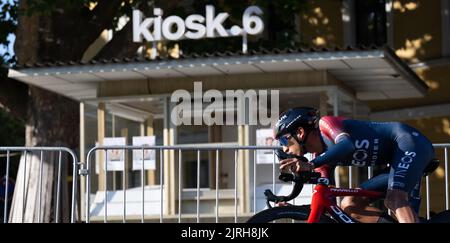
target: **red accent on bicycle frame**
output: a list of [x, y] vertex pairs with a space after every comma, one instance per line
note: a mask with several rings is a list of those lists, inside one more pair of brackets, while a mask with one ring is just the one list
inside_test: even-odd
[[337, 196], [354, 196], [363, 197], [380, 198], [385, 194], [382, 192], [371, 191], [360, 189], [334, 188], [325, 185], [319, 184], [314, 187], [312, 196], [311, 205], [311, 211], [307, 222], [312, 223], [319, 222], [321, 214], [325, 211], [323, 210], [330, 211], [332, 206], [337, 206], [333, 199]]

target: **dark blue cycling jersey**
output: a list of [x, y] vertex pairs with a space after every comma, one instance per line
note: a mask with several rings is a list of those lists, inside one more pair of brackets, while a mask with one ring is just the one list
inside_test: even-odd
[[394, 122], [376, 122], [353, 120], [340, 117], [324, 116], [319, 122], [319, 127], [324, 145], [326, 147], [324, 152], [311, 161], [317, 167], [326, 164], [363, 166], [386, 164], [391, 168], [388, 179], [388, 189], [400, 189], [410, 193], [420, 180], [424, 169], [427, 165], [434, 157], [434, 150], [432, 144], [428, 139], [415, 129], [405, 124]]

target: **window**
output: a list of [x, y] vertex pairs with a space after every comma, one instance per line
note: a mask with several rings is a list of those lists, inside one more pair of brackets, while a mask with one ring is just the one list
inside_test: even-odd
[[[184, 151], [182, 155], [183, 159], [183, 188], [197, 188], [197, 151]], [[210, 164], [208, 158], [208, 152], [204, 151], [200, 153], [200, 188], [210, 188]]]
[[387, 43], [386, 11], [386, 0], [356, 0], [355, 3], [356, 34], [356, 45], [382, 45]]
[[179, 144], [187, 144], [204, 143], [208, 143], [208, 126], [204, 125], [182, 125], [177, 127], [177, 137], [178, 135], [177, 143]]

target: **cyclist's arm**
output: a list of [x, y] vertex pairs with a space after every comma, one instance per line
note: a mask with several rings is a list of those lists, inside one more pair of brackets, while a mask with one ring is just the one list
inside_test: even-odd
[[349, 136], [346, 133], [338, 138], [339, 139], [335, 145], [331, 147], [325, 152], [320, 155], [311, 161], [310, 162], [315, 166], [313, 167], [318, 167], [328, 163], [331, 162], [338, 162], [342, 161], [350, 155], [355, 149], [355, 147]]
[[319, 125], [320, 131], [329, 139], [336, 143], [332, 146], [328, 147], [328, 150], [315, 158], [315, 159], [311, 161], [314, 165], [314, 167], [318, 167], [328, 163], [335, 163], [340, 162], [349, 156], [355, 149], [354, 145], [351, 139], [349, 134], [345, 132], [344, 125], [344, 118], [338, 117], [325, 116], [319, 121]]

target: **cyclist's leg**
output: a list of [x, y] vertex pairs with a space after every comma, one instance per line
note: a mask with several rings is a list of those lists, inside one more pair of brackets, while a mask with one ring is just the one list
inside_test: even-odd
[[410, 194], [409, 202], [416, 213], [417, 215], [419, 212], [421, 202], [421, 198], [422, 199], [420, 194], [421, 190], [421, 187], [422, 177], [421, 177], [414, 187]]
[[[396, 222], [391, 217], [378, 208], [370, 205], [372, 201], [370, 198], [362, 197], [355, 197], [349, 196], [342, 199], [341, 206], [346, 213], [357, 220], [364, 223], [391, 222]], [[359, 187], [366, 190], [379, 191], [386, 191], [389, 175], [388, 173], [384, 173], [376, 176], [361, 184]]]
[[431, 143], [422, 135], [413, 129], [409, 128], [406, 128], [404, 133], [397, 136], [394, 152], [393, 161], [389, 178], [387, 194], [386, 193], [385, 205], [394, 212], [400, 222], [418, 222], [419, 218], [409, 201], [411, 193], [416, 185], [420, 182], [422, 175], [424, 169], [428, 163], [434, 156], [434, 152]]

